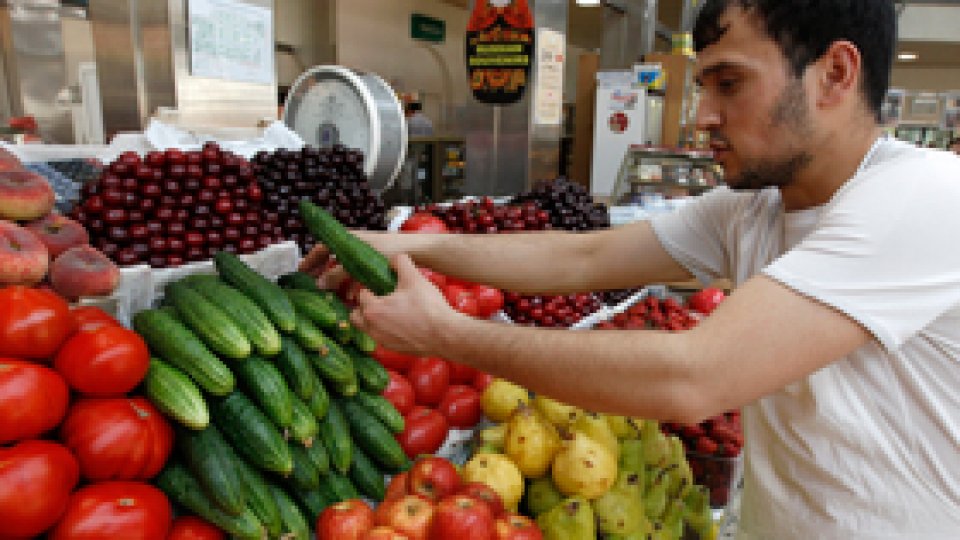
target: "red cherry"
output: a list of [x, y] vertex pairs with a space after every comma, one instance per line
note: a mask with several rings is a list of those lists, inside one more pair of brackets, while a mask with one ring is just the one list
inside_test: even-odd
[[231, 213], [233, 209], [233, 204], [230, 199], [226, 198], [221, 198], [216, 201], [214, 206], [214, 210], [218, 213], [223, 215], [227, 214], [231, 214], [228, 218], [228, 222], [232, 223], [231, 219], [233, 215]]

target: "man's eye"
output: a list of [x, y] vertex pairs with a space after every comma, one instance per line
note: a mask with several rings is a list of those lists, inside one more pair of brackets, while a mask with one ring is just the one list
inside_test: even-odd
[[718, 80], [716, 84], [718, 90], [724, 93], [730, 93], [736, 90], [739, 83], [739, 79], [729, 78], [724, 78]]

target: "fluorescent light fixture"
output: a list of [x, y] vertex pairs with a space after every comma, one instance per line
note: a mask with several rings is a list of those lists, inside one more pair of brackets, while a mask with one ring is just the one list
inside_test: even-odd
[[898, 60], [905, 61], [914, 61], [918, 59], [918, 55], [916, 53], [908, 52], [904, 52], [897, 55]]
[[590, 6], [598, 6], [601, 4], [601, 0], [576, 0], [576, 4], [579, 6], [589, 7]]

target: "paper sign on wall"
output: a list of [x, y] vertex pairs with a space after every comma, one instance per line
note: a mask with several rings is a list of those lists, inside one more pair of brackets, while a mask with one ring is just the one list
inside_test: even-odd
[[254, 83], [271, 84], [275, 83], [274, 58], [273, 23], [272, 13], [270, 9], [235, 0], [188, 0], [188, 13], [191, 74], [195, 76]]
[[534, 123], [540, 125], [561, 125], [563, 108], [563, 85], [565, 46], [565, 37], [563, 33], [551, 29], [540, 28], [537, 35], [537, 46], [536, 91], [534, 109]]

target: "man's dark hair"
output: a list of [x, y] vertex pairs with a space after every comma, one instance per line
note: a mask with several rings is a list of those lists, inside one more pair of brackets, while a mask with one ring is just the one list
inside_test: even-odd
[[863, 74], [862, 92], [871, 111], [880, 119], [881, 106], [888, 90], [896, 40], [896, 13], [893, 0], [706, 0], [698, 16], [694, 31], [694, 46], [698, 52], [719, 40], [728, 29], [719, 21], [728, 8], [737, 6], [757, 16], [769, 36], [777, 43], [791, 67], [795, 77], [800, 77], [806, 67], [826, 53], [832, 43], [839, 40], [851, 41], [859, 50], [862, 58]]

